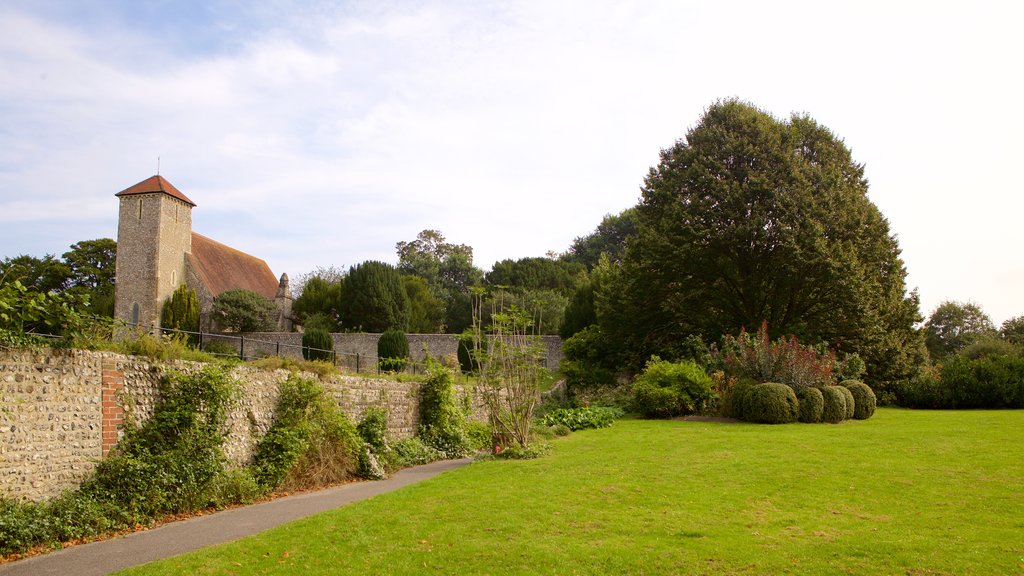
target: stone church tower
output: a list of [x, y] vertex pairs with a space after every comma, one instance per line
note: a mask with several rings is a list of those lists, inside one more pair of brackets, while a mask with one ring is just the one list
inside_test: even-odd
[[186, 281], [186, 254], [191, 253], [192, 227], [191, 211], [195, 204], [161, 176], [154, 176], [117, 194], [120, 204], [116, 260], [116, 282], [115, 317], [148, 330], [153, 327], [159, 327], [162, 305], [178, 286]]
[[116, 194], [120, 201], [116, 262], [115, 318], [146, 331], [159, 328], [163, 304], [180, 285], [184, 284], [196, 291], [200, 306], [200, 324], [203, 331], [217, 330], [211, 314], [214, 299], [224, 291], [235, 289], [251, 290], [275, 304], [277, 331], [291, 331], [293, 324], [291, 308], [292, 300], [286, 273], [277, 280], [265, 261], [215, 241], [192, 230], [192, 209], [197, 205], [158, 174]]

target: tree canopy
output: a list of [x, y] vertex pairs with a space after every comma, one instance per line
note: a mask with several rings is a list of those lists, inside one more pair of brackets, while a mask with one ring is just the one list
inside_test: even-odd
[[625, 210], [617, 215], [608, 214], [591, 234], [576, 238], [568, 251], [561, 259], [568, 261], [581, 263], [591, 270], [597, 265], [602, 254], [606, 254], [614, 261], [621, 261], [625, 252], [627, 239], [635, 234], [637, 228], [636, 207]]
[[926, 346], [933, 359], [939, 359], [962, 350], [980, 338], [996, 336], [996, 330], [990, 318], [977, 304], [952, 301], [943, 301], [930, 315], [924, 327]]
[[912, 325], [920, 319], [916, 295], [905, 292], [905, 271], [896, 240], [878, 209], [868, 198], [864, 171], [840, 139], [809, 117], [798, 114], [783, 122], [747, 103], [729, 100], [713, 104], [686, 137], [661, 153], [661, 162], [646, 176], [637, 213], [637, 233], [629, 239], [622, 264], [598, 301], [599, 317], [608, 334], [621, 339], [638, 363], [655, 352], [671, 357], [675, 346], [692, 333], [712, 342], [743, 327], [755, 327], [766, 321], [773, 336], [792, 334], [809, 343], [826, 342], [843, 352], [856, 352], [865, 358], [875, 381], [889, 381], [908, 376], [920, 343]]
[[273, 303], [258, 293], [243, 289], [231, 289], [223, 292], [215, 298], [213, 302], [212, 315], [217, 322], [226, 329], [241, 332], [253, 332], [268, 331], [275, 328], [272, 319], [276, 309]]
[[402, 274], [420, 277], [426, 281], [430, 294], [444, 305], [443, 326], [450, 332], [460, 332], [471, 323], [471, 307], [469, 293], [470, 288], [479, 284], [483, 277], [483, 272], [473, 265], [473, 249], [469, 245], [448, 243], [441, 232], [437, 230], [423, 230], [418, 234], [416, 239], [410, 242], [401, 241], [396, 244], [396, 251], [399, 258], [398, 269]]
[[346, 330], [373, 332], [385, 332], [389, 330], [408, 331], [410, 306], [401, 275], [395, 267], [379, 261], [368, 261], [351, 267], [346, 278], [340, 311], [342, 325]]

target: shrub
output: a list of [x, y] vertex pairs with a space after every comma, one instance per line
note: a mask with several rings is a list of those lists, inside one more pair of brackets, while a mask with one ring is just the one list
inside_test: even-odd
[[1009, 341], [996, 337], [982, 337], [970, 344], [961, 351], [958, 355], [971, 360], [975, 360], [990, 356], [1021, 356], [1024, 348]]
[[730, 395], [727, 401], [723, 403], [725, 406], [725, 414], [733, 418], [742, 420], [746, 420], [746, 404], [747, 396], [751, 388], [757, 384], [757, 382], [748, 378], [740, 378], [735, 381], [731, 389]]
[[959, 356], [953, 358], [941, 367], [940, 372], [941, 385], [945, 392], [945, 401], [936, 401], [937, 407], [965, 409], [976, 408], [1024, 408], [1024, 358], [1007, 356], [989, 356], [973, 360]]
[[846, 417], [847, 410], [846, 403], [846, 396], [839, 388], [846, 389], [838, 386], [827, 386], [820, 389], [823, 397], [823, 407], [821, 421], [831, 423], [837, 423], [843, 421]]
[[255, 332], [271, 330], [274, 326], [273, 318], [277, 311], [275, 305], [265, 297], [253, 291], [242, 289], [231, 289], [223, 292], [216, 297], [213, 302], [212, 314], [216, 322], [227, 329], [239, 332]]
[[683, 361], [676, 363], [661, 360], [652, 356], [645, 369], [634, 381], [634, 400], [637, 408], [645, 417], [663, 418], [694, 413], [704, 408], [712, 396], [713, 381], [701, 368], [691, 361]]
[[324, 328], [309, 328], [302, 334], [302, 352], [303, 358], [307, 360], [324, 361], [332, 361], [334, 356], [333, 352], [333, 339], [330, 333]]
[[131, 512], [147, 516], [188, 511], [207, 506], [209, 489], [216, 476], [222, 472], [226, 460], [221, 449], [226, 437], [226, 418], [230, 406], [237, 396], [237, 386], [223, 370], [211, 365], [194, 374], [174, 373], [163, 379], [160, 385], [160, 397], [152, 415], [140, 429], [129, 428], [113, 454], [99, 463], [94, 476], [83, 484], [82, 489], [85, 494], [115, 501]]
[[822, 421], [824, 402], [822, 391], [817, 388], [803, 388], [797, 395], [799, 403], [799, 421], [806, 423], [818, 423]]
[[457, 353], [458, 362], [462, 373], [467, 374], [477, 373], [479, 370], [479, 362], [475, 351], [473, 334], [467, 331], [458, 336]]
[[854, 400], [855, 408], [853, 418], [860, 420], [864, 420], [870, 418], [874, 413], [876, 408], [877, 400], [875, 395], [871, 388], [862, 382], [855, 380], [848, 380], [841, 383], [841, 385], [850, 391]]
[[623, 416], [624, 412], [618, 408], [594, 407], [586, 407], [582, 408], [562, 409], [555, 410], [545, 415], [543, 421], [546, 426], [564, 425], [572, 431], [584, 429], [593, 429], [609, 427], [613, 424], [614, 420]]
[[387, 371], [400, 372], [404, 370], [409, 358], [409, 346], [407, 337], [404, 332], [396, 330], [390, 330], [383, 333], [378, 340], [377, 351], [379, 366], [382, 371]]
[[491, 447], [492, 437], [492, 429], [490, 425], [484, 422], [472, 421], [466, 421], [465, 426], [466, 434], [469, 440], [470, 448], [476, 451], [487, 450]]
[[599, 327], [594, 324], [579, 331], [563, 342], [563, 358], [560, 365], [560, 371], [566, 380], [567, 390], [571, 396], [576, 397], [586, 390], [615, 386], [615, 374], [603, 364], [609, 356], [608, 344]]
[[856, 412], [856, 403], [855, 398], [848, 388], [839, 385], [840, 393], [844, 394], [845, 404], [845, 419], [852, 419]]
[[443, 458], [442, 454], [432, 447], [426, 444], [419, 437], [412, 437], [396, 441], [393, 446], [395, 457], [395, 464], [398, 468], [429, 463]]
[[[161, 314], [161, 327], [166, 330], [178, 330], [191, 333], [198, 332], [200, 327], [200, 308], [197, 296], [194, 290], [182, 283], [163, 304]], [[186, 334], [190, 345], [195, 346], [198, 341], [198, 334]]]
[[455, 458], [464, 456], [469, 452], [470, 442], [465, 429], [465, 415], [457, 400], [454, 389], [452, 371], [442, 366], [432, 358], [427, 360], [427, 379], [420, 387], [419, 412], [420, 419], [418, 434], [425, 444], [434, 448], [446, 458]]
[[273, 423], [267, 433], [258, 444], [253, 459], [254, 476], [259, 484], [266, 489], [278, 488], [292, 490], [308, 488], [341, 482], [352, 477], [357, 470], [362, 443], [355, 428], [318, 381], [292, 374], [281, 385]]
[[797, 398], [791, 387], [784, 384], [776, 383], [764, 383], [750, 387], [746, 400], [746, 419], [753, 422], [769, 424], [776, 424], [789, 423], [797, 421], [799, 411]]
[[801, 345], [795, 337], [781, 338], [773, 342], [768, 335], [767, 323], [763, 322], [755, 335], [751, 335], [742, 329], [738, 337], [728, 335], [723, 338], [724, 363], [727, 372], [736, 376], [747, 377], [760, 382], [780, 382], [788, 385], [795, 391], [808, 387], [819, 387], [834, 384], [833, 367], [837, 364], [834, 355], [830, 352], [822, 353], [813, 347]]

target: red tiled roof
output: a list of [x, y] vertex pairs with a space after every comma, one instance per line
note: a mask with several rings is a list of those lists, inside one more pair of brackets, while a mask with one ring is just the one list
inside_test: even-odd
[[169, 182], [161, 176], [155, 175], [124, 190], [114, 195], [121, 196], [152, 193], [164, 193], [189, 204], [193, 207], [197, 205], [189, 199]]
[[278, 281], [265, 261], [227, 246], [192, 231], [192, 249], [187, 260], [202, 283], [208, 288], [214, 297], [229, 289], [246, 289], [260, 294], [271, 300], [276, 296]]

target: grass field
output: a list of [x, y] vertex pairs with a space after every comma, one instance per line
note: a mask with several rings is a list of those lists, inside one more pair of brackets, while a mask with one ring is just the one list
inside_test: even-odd
[[247, 539], [130, 570], [126, 574], [564, 574], [1024, 574], [1024, 411], [931, 412], [882, 409], [871, 420], [832, 425], [769, 426], [675, 421], [619, 421], [610, 429], [578, 432], [555, 443], [551, 454], [535, 461], [477, 463], [407, 489], [281, 527]]

